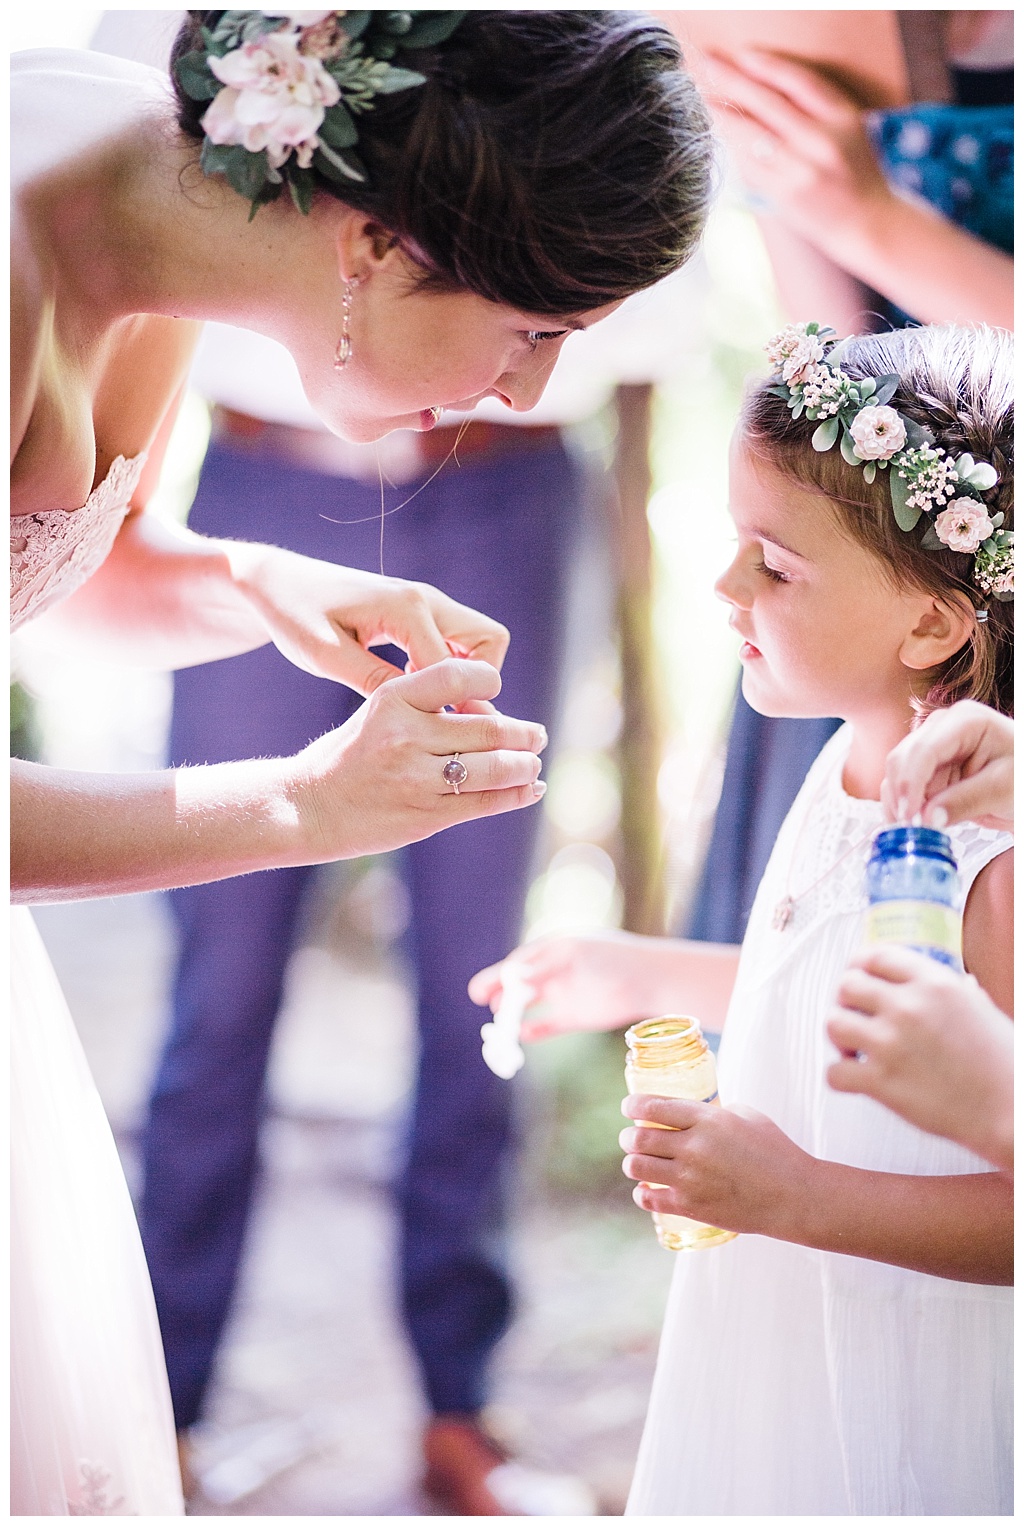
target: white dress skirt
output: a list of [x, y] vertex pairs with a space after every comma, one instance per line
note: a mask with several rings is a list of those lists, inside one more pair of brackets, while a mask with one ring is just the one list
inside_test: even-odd
[[[1012, 1513], [1012, 1288], [967, 1284], [750, 1234], [722, 1246], [677, 1255], [653, 1390], [627, 1513], [637, 1515], [994, 1515]], [[859, 942], [867, 839], [882, 822], [880, 805], [847, 797], [840, 781], [850, 733], [845, 727], [825, 746], [786, 820], [755, 901], [719, 1055], [722, 1101], [756, 1107], [813, 1156], [871, 1170], [916, 1175], [954, 1175], [992, 1169], [960, 1147], [913, 1128], [870, 1098], [832, 1092], [823, 1077], [833, 1051], [823, 1027], [840, 976]], [[951, 829], [964, 895], [983, 865], [1012, 844], [1009, 836], [968, 825]], [[786, 894], [798, 899], [787, 929], [772, 927], [773, 911]]]
[[14, 909], [11, 930], [12, 1028], [11, 1038], [12, 1290], [11, 1514], [16, 1515], [181, 1515], [183, 1511], [172, 1410], [154, 1302], [135, 1215], [108, 1122], [56, 977], [28, 910]]

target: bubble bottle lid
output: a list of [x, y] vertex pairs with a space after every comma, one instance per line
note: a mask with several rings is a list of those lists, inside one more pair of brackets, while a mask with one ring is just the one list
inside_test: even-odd
[[873, 840], [871, 860], [890, 860], [898, 858], [927, 857], [944, 860], [956, 868], [956, 860], [953, 853], [951, 837], [943, 831], [918, 825], [900, 825], [880, 830]]

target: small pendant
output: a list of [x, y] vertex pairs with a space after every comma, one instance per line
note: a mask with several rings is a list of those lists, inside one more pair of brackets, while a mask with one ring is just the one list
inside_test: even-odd
[[794, 910], [794, 899], [787, 894], [776, 906], [772, 920], [773, 929], [781, 932], [786, 930], [792, 921]]

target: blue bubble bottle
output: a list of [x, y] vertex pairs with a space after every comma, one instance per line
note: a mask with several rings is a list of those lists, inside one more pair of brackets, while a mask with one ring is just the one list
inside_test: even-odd
[[870, 944], [889, 942], [911, 947], [957, 970], [962, 970], [961, 915], [958, 900], [957, 866], [948, 834], [921, 826], [898, 826], [882, 830], [876, 834], [865, 877], [869, 905], [865, 920], [865, 941]]

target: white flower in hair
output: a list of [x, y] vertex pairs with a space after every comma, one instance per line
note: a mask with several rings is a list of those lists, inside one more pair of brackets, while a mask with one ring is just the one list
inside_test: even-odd
[[937, 515], [934, 524], [936, 534], [943, 544], [953, 551], [973, 554], [992, 534], [995, 527], [989, 517], [985, 504], [975, 498], [959, 497]]
[[211, 142], [228, 145], [240, 144], [251, 153], [266, 149], [270, 164], [279, 168], [295, 149], [299, 166], [308, 167], [317, 144], [317, 133], [327, 109], [340, 100], [340, 88], [318, 59], [299, 52], [299, 34], [276, 30], [221, 57], [210, 56], [209, 69], [223, 85], [200, 122]]
[[858, 456], [864, 460], [888, 460], [906, 444], [907, 436], [903, 420], [896, 410], [888, 406], [869, 405], [861, 408], [850, 425], [850, 434], [854, 442]]

